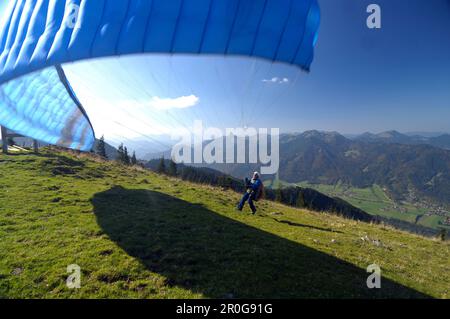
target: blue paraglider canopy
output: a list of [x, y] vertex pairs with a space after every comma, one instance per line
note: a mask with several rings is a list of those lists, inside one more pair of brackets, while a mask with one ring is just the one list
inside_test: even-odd
[[13, 0], [9, 5], [5, 13], [0, 32], [0, 124], [19, 133], [48, 143], [85, 151], [91, 150], [95, 140], [94, 131], [87, 115], [68, 82], [60, 65], [65, 63], [102, 57], [149, 53], [238, 55], [265, 59], [295, 65], [308, 72], [313, 59], [313, 51], [317, 36], [320, 20], [320, 11], [316, 0]]

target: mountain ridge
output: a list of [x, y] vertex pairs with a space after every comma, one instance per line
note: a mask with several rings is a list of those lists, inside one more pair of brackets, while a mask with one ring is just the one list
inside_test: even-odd
[[448, 150], [450, 150], [450, 134], [445, 133], [437, 135], [432, 134], [425, 136], [428, 134], [423, 135], [411, 133], [412, 134], [404, 134], [394, 130], [375, 134], [368, 132], [352, 137], [351, 139], [359, 141], [372, 142], [393, 143], [413, 145], [417, 145], [424, 144]]
[[[450, 151], [424, 144], [415, 145], [392, 143], [370, 142], [349, 139], [336, 132], [328, 133], [313, 130], [298, 134], [280, 135], [280, 162], [279, 179], [291, 183], [299, 183], [305, 181], [313, 183], [332, 185], [340, 183], [348, 184], [357, 187], [369, 187], [375, 184], [385, 187], [393, 198], [397, 200], [409, 199], [414, 200], [421, 199], [450, 205]], [[259, 170], [259, 165], [239, 164], [215, 164], [207, 166], [236, 177], [240, 177], [248, 175], [250, 171]]]

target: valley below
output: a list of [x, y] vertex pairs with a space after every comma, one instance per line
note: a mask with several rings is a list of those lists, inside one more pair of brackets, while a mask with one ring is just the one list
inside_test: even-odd
[[450, 230], [450, 210], [431, 202], [411, 199], [402, 201], [396, 201], [388, 196], [387, 190], [377, 185], [366, 188], [359, 188], [340, 184], [334, 185], [316, 184], [305, 182], [300, 182], [297, 186], [310, 188], [314, 189], [331, 197], [337, 197], [342, 199], [372, 215], [396, 219], [415, 224], [435, 229], [445, 229]]

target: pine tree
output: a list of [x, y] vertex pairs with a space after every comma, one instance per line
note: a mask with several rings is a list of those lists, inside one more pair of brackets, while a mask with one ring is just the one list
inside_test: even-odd
[[13, 138], [12, 137], [8, 137], [7, 142], [8, 145], [10, 146], [14, 146], [15, 144], [15, 142]]
[[169, 164], [168, 173], [171, 176], [177, 176], [177, 165], [172, 159]]
[[117, 155], [117, 161], [121, 163], [125, 162], [124, 161], [124, 148], [123, 144], [120, 144], [118, 148]]
[[275, 201], [280, 202], [282, 202], [283, 201], [281, 188], [277, 188], [275, 191]]
[[124, 147], [123, 163], [126, 165], [130, 165], [130, 158], [129, 156], [127, 147]]
[[134, 150], [131, 160], [131, 164], [133, 165], [137, 165], [137, 160], [135, 151]]
[[447, 235], [447, 230], [443, 228], [442, 229], [441, 227], [439, 236], [442, 241], [446, 241]]
[[96, 153], [100, 156], [106, 159], [108, 158], [107, 154], [106, 153], [106, 149], [104, 136], [102, 136], [98, 142], [96, 149]]
[[299, 193], [298, 198], [296, 204], [297, 207], [301, 207], [302, 208], [306, 207], [306, 204], [304, 192], [303, 190], [299, 189]]
[[279, 175], [277, 174], [274, 182], [275, 196], [275, 201], [280, 202], [282, 202], [283, 198], [282, 197], [282, 187], [281, 183], [279, 179]]
[[166, 168], [165, 161], [164, 157], [162, 157], [158, 166], [157, 171], [157, 172], [161, 174], [165, 174], [166, 172]]

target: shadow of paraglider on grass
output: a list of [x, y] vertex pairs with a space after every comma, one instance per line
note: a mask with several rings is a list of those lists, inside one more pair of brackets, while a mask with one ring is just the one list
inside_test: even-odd
[[196, 205], [162, 193], [146, 190], [132, 190], [116, 187], [95, 195], [93, 201], [97, 222], [107, 235], [131, 256], [137, 258], [150, 270], [165, 276], [167, 285], [181, 287], [211, 298], [419, 298], [428, 296], [383, 277], [383, 289], [369, 290], [366, 285], [367, 274], [364, 270], [344, 261], [305, 246], [249, 226], [220, 215], [200, 205]]

